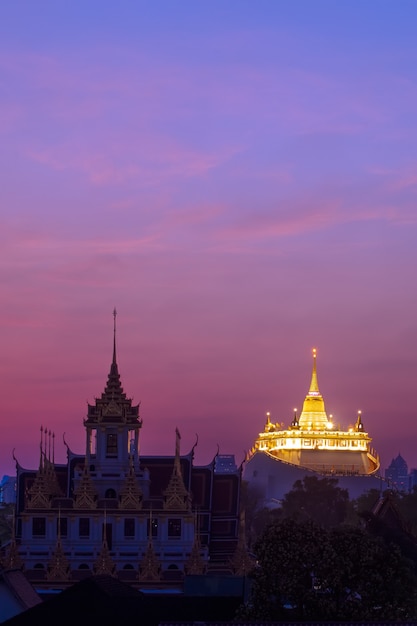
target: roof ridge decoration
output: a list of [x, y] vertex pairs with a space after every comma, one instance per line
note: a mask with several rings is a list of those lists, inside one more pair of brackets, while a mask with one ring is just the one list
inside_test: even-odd
[[178, 428], [176, 428], [176, 446], [173, 472], [168, 485], [164, 492], [163, 491], [164, 499], [163, 508], [173, 510], [190, 510], [191, 506], [191, 500], [190, 495], [185, 486], [181, 470], [180, 459], [180, 434]]
[[134, 509], [138, 510], [142, 508], [143, 493], [137, 481], [133, 461], [133, 455], [130, 455], [129, 462], [129, 468], [124, 485], [121, 492], [120, 503], [120, 508], [125, 509]]
[[[58, 484], [53, 463], [50, 458], [51, 436], [51, 432], [41, 426], [40, 429], [40, 454], [39, 467], [33, 483], [27, 492], [27, 504], [28, 508], [51, 508], [51, 497], [54, 495], [59, 495], [61, 491]], [[47, 448], [47, 436], [49, 439], [49, 454]]]

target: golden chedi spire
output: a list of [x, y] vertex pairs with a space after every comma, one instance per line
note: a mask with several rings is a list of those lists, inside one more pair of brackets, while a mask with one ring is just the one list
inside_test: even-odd
[[299, 425], [300, 429], [305, 430], [309, 429], [315, 431], [322, 431], [327, 429], [329, 420], [326, 413], [323, 396], [321, 394], [319, 390], [317, 374], [317, 351], [314, 347], [313, 352], [313, 367], [311, 381], [309, 390], [304, 401], [303, 408], [299, 420]]

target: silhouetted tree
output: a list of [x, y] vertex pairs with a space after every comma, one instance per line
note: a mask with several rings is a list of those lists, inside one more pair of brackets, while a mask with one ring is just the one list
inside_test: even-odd
[[245, 523], [247, 546], [250, 550], [256, 541], [268, 525], [276, 521], [280, 518], [280, 509], [276, 508], [269, 508], [264, 506], [264, 500], [262, 490], [258, 487], [252, 485], [244, 480], [242, 484], [240, 504], [245, 514]]
[[349, 500], [348, 490], [338, 487], [338, 480], [334, 478], [320, 478], [314, 476], [307, 476], [302, 480], [297, 480], [294, 484], [293, 488], [285, 495], [282, 504], [281, 511], [282, 517], [289, 518], [299, 521], [311, 520], [326, 528], [335, 526], [344, 522], [348, 514]]
[[245, 617], [260, 620], [279, 620], [287, 614], [289, 606], [299, 620], [305, 617], [305, 607], [310, 603], [313, 586], [313, 576], [326, 556], [328, 545], [325, 531], [314, 523], [310, 522], [300, 524], [287, 519], [268, 526], [255, 546], [255, 552], [258, 561], [258, 565], [253, 574], [253, 580], [251, 604], [248, 608]]

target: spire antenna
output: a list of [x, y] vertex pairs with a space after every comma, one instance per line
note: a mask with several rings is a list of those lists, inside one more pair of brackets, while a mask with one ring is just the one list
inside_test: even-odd
[[312, 351], [313, 355], [313, 367], [310, 387], [309, 392], [309, 393], [313, 395], [317, 395], [319, 392], [318, 382], [317, 377], [317, 349], [315, 348], [314, 347]]
[[113, 364], [116, 364], [116, 321], [117, 311], [115, 307], [113, 311], [114, 323], [114, 331], [113, 350]]

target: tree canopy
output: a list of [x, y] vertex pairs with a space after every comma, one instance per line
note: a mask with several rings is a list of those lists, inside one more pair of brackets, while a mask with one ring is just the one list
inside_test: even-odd
[[304, 521], [311, 520], [326, 528], [338, 525], [345, 521], [348, 513], [349, 501], [349, 494], [347, 490], [339, 487], [337, 479], [324, 477], [322, 478], [312, 475], [296, 481], [292, 489], [285, 496], [282, 503], [281, 512], [282, 517], [289, 518], [299, 521]]
[[244, 611], [245, 617], [251, 619], [278, 620], [290, 614], [293, 619], [327, 620], [366, 619], [391, 620], [416, 618], [417, 614], [417, 580], [412, 563], [406, 559], [395, 545], [388, 545], [381, 539], [370, 534], [358, 527], [325, 528], [312, 521], [298, 521], [283, 519], [267, 527], [254, 547], [258, 562], [252, 577], [252, 593], [250, 603]]

